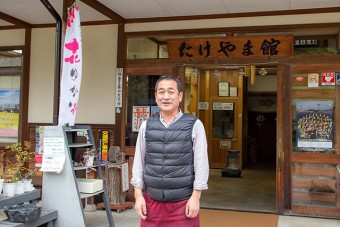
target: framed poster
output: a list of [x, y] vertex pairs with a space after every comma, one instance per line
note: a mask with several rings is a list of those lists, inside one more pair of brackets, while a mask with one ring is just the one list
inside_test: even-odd
[[20, 116], [20, 89], [8, 89], [2, 90], [1, 88], [0, 93], [0, 141], [4, 143], [14, 143], [18, 141], [19, 118]]
[[319, 87], [319, 74], [317, 73], [309, 73], [308, 76], [308, 87]]
[[132, 123], [132, 131], [134, 132], [138, 132], [139, 130], [139, 128], [143, 121], [145, 121], [148, 117], [149, 119], [150, 113], [150, 107], [148, 106], [133, 106]]
[[229, 86], [230, 86], [229, 82], [218, 82], [218, 96], [223, 97], [229, 96]]
[[300, 151], [310, 151], [317, 152], [328, 151], [333, 149], [334, 131], [334, 100], [317, 100], [313, 101], [307, 100], [300, 100], [296, 102], [296, 128], [297, 126], [296, 135], [297, 149]]

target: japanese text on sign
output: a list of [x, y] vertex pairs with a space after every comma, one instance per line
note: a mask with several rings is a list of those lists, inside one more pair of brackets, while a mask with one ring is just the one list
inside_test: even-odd
[[45, 137], [44, 140], [43, 147], [44, 145], [44, 151], [42, 163], [42, 167], [39, 171], [46, 172], [55, 172], [60, 173], [63, 169], [65, 161], [65, 149], [64, 138], [60, 137]]
[[284, 57], [291, 56], [293, 52], [293, 36], [280, 36], [266, 37], [260, 36], [258, 37], [234, 37], [202, 39], [203, 38], [195, 39], [191, 39], [169, 40], [168, 43], [169, 55], [170, 59], [197, 59], [222, 58], [245, 57]]
[[117, 68], [116, 83], [116, 107], [122, 107], [122, 94], [123, 86], [122, 82], [123, 76], [123, 68]]
[[75, 119], [78, 106], [78, 101], [80, 89], [82, 73], [82, 46], [81, 37], [80, 22], [79, 9], [76, 5], [69, 10], [67, 21], [67, 25], [64, 44], [63, 53], [63, 65], [61, 82], [60, 91], [60, 102], [59, 121], [58, 125], [67, 125], [73, 126], [75, 122]]

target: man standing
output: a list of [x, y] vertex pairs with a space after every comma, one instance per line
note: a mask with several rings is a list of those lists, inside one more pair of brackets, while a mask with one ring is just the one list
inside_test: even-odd
[[176, 77], [168, 76], [163, 76], [156, 82], [155, 89], [155, 98], [160, 112], [143, 122], [139, 130], [136, 147], [135, 157], [133, 166], [131, 183], [134, 187], [135, 193], [135, 209], [141, 220], [141, 227], [199, 227], [199, 215], [201, 191], [208, 188], [207, 184], [209, 172], [206, 137], [204, 127], [201, 121], [192, 115], [185, 114], [179, 109], [179, 105], [183, 97], [182, 85]]

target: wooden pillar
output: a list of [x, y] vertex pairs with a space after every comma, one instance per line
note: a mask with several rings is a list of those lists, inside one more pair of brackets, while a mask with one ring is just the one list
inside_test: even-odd
[[29, 139], [28, 117], [28, 113], [29, 91], [29, 87], [30, 71], [30, 67], [31, 45], [31, 28], [26, 28], [25, 31], [25, 36], [24, 57], [23, 71], [22, 80], [22, 86], [21, 91], [23, 95], [21, 95], [22, 99], [20, 103], [21, 103], [21, 110], [22, 108], [21, 115], [21, 128], [22, 128], [21, 132], [23, 132], [19, 136], [19, 141], [28, 141]]
[[127, 76], [125, 71], [126, 59], [127, 42], [125, 36], [125, 23], [119, 23], [118, 26], [118, 33], [117, 54], [117, 68], [123, 68], [123, 85], [122, 83], [123, 89], [123, 98], [122, 102], [123, 104], [119, 111], [116, 111], [115, 120], [116, 130], [114, 134], [114, 145], [117, 146], [123, 147], [124, 144], [125, 146], [125, 137], [126, 136], [122, 135], [123, 127], [125, 126], [125, 122], [123, 122], [122, 114], [123, 112], [122, 107], [123, 109], [126, 104], [125, 102], [127, 93], [126, 90], [127, 86], [126, 85], [126, 76]]

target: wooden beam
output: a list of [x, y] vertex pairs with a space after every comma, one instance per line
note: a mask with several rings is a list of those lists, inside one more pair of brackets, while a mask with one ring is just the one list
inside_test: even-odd
[[125, 19], [113, 11], [109, 8], [104, 5], [96, 0], [81, 0], [81, 1], [94, 9], [112, 20], [113, 21], [118, 24], [120, 23], [124, 23], [125, 21]]
[[290, 154], [291, 160], [291, 162], [303, 163], [322, 164], [333, 164], [335, 165], [340, 163], [340, 156], [337, 154], [330, 154], [310, 153], [300, 153], [296, 152]]
[[285, 15], [291, 15], [310, 14], [331, 13], [336, 12], [340, 12], [340, 7], [330, 7], [326, 8], [319, 8], [305, 9], [287, 10], [271, 11], [253, 12], [231, 13], [218, 14], [204, 15], [185, 16], [165, 17], [142, 18], [134, 18], [126, 19], [126, 23], [139, 23], [156, 22], [173, 21], [196, 20], [216, 19], [229, 18], [252, 17], [272, 16]]
[[10, 23], [12, 23], [12, 24], [21, 26], [27, 28], [31, 27], [31, 24], [30, 24], [19, 19], [11, 16], [4, 13], [0, 12], [0, 19], [1, 19]]

